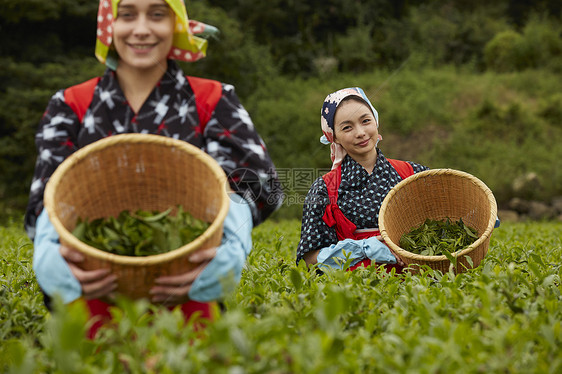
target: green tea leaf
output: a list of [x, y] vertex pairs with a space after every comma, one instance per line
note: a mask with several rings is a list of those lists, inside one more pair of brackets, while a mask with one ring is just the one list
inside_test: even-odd
[[176, 216], [171, 216], [172, 207], [163, 212], [142, 210], [138, 210], [132, 214], [126, 210], [119, 213], [117, 217], [99, 218], [89, 222], [79, 217], [73, 233], [77, 238], [89, 245], [108, 252], [128, 256], [145, 256], [163, 253], [176, 249], [193, 241], [209, 227], [209, 223], [195, 218], [179, 205]]
[[446, 255], [451, 261], [456, 260], [451, 254], [463, 249], [470, 245], [478, 238], [476, 230], [469, 227], [460, 219], [456, 222], [451, 221], [448, 217], [443, 221], [427, 219], [420, 225], [404, 235], [400, 238], [399, 245], [404, 249], [410, 252], [428, 256]]

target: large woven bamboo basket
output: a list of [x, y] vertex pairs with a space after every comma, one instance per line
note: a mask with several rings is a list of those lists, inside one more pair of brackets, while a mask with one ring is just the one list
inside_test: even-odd
[[[414, 272], [419, 271], [420, 265], [427, 265], [432, 268], [444, 272], [448, 271], [452, 267], [455, 272], [462, 272], [473, 267], [477, 267], [487, 253], [490, 239], [495, 223], [497, 215], [497, 207], [495, 199], [491, 191], [482, 181], [468, 173], [451, 169], [435, 169], [421, 172], [407, 178], [396, 185], [388, 194], [383, 201], [379, 215], [379, 226], [383, 240]], [[421, 224], [427, 219], [442, 220], [448, 218], [455, 220], [462, 219], [465, 224], [477, 230], [479, 238], [466, 248], [453, 254], [457, 261], [456, 268], [445, 255], [435, 256], [425, 256], [408, 252], [399, 246], [400, 237]], [[466, 258], [470, 257], [472, 264]]]
[[[133, 299], [146, 297], [156, 278], [163, 275], [173, 275], [183, 273], [194, 267], [186, 258], [194, 251], [219, 245], [222, 238], [223, 223], [229, 206], [225, 173], [214, 159], [199, 149], [185, 142], [162, 136], [143, 134], [123, 134], [109, 137], [91, 144], [79, 150], [66, 159], [55, 171], [46, 186], [44, 201], [49, 217], [60, 237], [60, 242], [85, 254], [84, 269], [109, 268], [118, 278], [117, 292]], [[85, 244], [71, 234], [79, 217], [91, 219], [116, 216], [123, 210], [135, 211], [139, 209], [162, 211], [172, 208], [175, 215], [178, 204], [198, 219], [211, 223], [208, 229], [194, 241], [167, 253], [143, 257], [123, 256], [109, 253]]]

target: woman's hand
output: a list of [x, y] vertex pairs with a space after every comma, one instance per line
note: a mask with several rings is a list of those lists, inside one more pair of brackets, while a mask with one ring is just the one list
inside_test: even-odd
[[80, 267], [80, 263], [84, 261], [84, 256], [79, 252], [66, 246], [60, 245], [60, 252], [62, 256], [67, 262], [72, 273], [81, 285], [82, 291], [82, 296], [87, 300], [107, 297], [111, 299], [111, 293], [116, 289], [117, 285], [116, 281], [117, 277], [113, 274], [111, 274], [109, 269], [84, 270]]
[[[405, 264], [392, 248], [389, 247], [391, 246], [387, 246], [390, 251], [396, 259], [398, 265], [402, 266], [403, 268], [405, 265]], [[376, 236], [376, 238], [384, 243], [382, 236], [378, 235], [380, 236]]]
[[405, 265], [405, 264], [402, 259], [398, 256], [394, 250], [389, 247], [388, 247], [390, 251], [396, 259], [398, 265], [402, 266], [403, 268]]
[[215, 256], [217, 252], [217, 248], [209, 248], [194, 253], [189, 257], [189, 261], [197, 266], [184, 274], [169, 276], [164, 276], [160, 277], [155, 280], [155, 286], [149, 291], [152, 296], [151, 302], [160, 303], [166, 306], [172, 306], [185, 303], [189, 300], [188, 294], [195, 280], [209, 263]]

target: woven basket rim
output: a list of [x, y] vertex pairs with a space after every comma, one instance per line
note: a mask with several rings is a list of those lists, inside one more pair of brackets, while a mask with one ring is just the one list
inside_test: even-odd
[[463, 171], [447, 168], [441, 168], [427, 170], [417, 173], [403, 180], [393, 187], [383, 201], [379, 214], [379, 227], [382, 238], [386, 244], [400, 256], [413, 260], [429, 262], [438, 262], [448, 260], [446, 255], [431, 256], [421, 255], [406, 251], [390, 240], [384, 222], [384, 214], [391, 199], [399, 190], [408, 184], [420, 179], [428, 177], [444, 175], [453, 175], [458, 177], [467, 179], [483, 190], [487, 197], [490, 204], [491, 210], [490, 218], [485, 230], [479, 238], [467, 247], [451, 254], [454, 257], [461, 257], [467, 255], [484, 242], [489, 239], [494, 228], [497, 214], [497, 207], [495, 198], [489, 187], [479, 179], [471, 174]]
[[101, 139], [78, 150], [71, 155], [60, 164], [50, 178], [46, 186], [44, 196], [44, 205], [51, 221], [61, 240], [80, 252], [88, 256], [116, 264], [132, 266], [145, 266], [168, 262], [184, 256], [198, 248], [201, 244], [207, 241], [216, 232], [221, 229], [229, 208], [229, 198], [225, 189], [221, 196], [220, 206], [217, 216], [206, 230], [201, 235], [191, 242], [174, 250], [161, 254], [146, 256], [126, 256], [109, 253], [91, 246], [81, 241], [66, 229], [54, 212], [55, 204], [55, 192], [67, 170], [71, 169], [74, 165], [80, 162], [92, 153], [123, 143], [151, 143], [173, 147], [192, 155], [208, 166], [219, 181], [227, 187], [227, 178], [225, 172], [212, 157], [200, 149], [184, 141], [159, 135], [134, 133], [136, 134], [120, 134]]

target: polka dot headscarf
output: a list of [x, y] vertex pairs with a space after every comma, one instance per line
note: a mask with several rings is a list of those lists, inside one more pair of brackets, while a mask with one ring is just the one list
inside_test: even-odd
[[[208, 41], [193, 34], [202, 34], [216, 31], [216, 28], [196, 21], [189, 20], [183, 0], [165, 0], [176, 15], [176, 20], [173, 45], [168, 58], [191, 62], [199, 60], [205, 56]], [[117, 56], [112, 44], [113, 26], [113, 22], [117, 14], [117, 8], [120, 0], [100, 0], [97, 22], [97, 36], [95, 54], [99, 61], [114, 69], [117, 67]]]
[[[368, 105], [372, 111], [378, 126], [379, 122], [378, 113], [369, 100], [362, 89], [358, 87], [354, 87], [350, 88], [345, 88], [329, 94], [324, 101], [321, 113], [321, 126], [323, 134], [319, 141], [324, 144], [330, 144], [332, 165], [332, 170], [338, 167], [347, 153], [342, 146], [334, 142], [334, 119], [337, 108], [344, 99], [350, 96], [355, 96], [357, 97]], [[379, 140], [383, 139], [379, 134]]]

